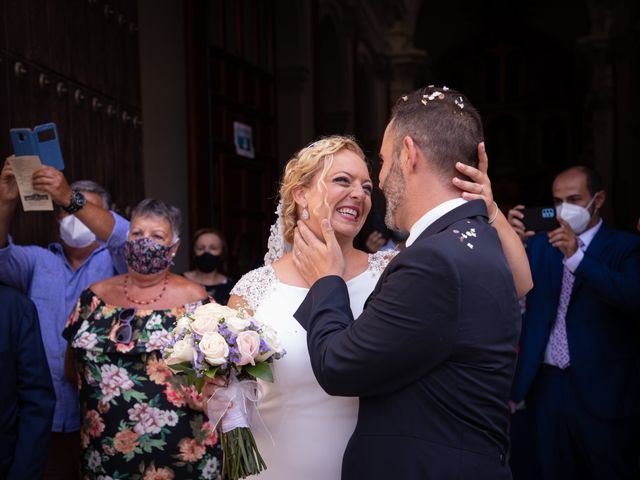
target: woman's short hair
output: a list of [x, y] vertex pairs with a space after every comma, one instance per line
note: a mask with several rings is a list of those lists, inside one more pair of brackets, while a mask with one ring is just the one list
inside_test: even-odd
[[314, 177], [318, 172], [322, 172], [318, 181], [318, 188], [326, 190], [324, 179], [333, 162], [333, 155], [342, 150], [348, 150], [354, 153], [366, 163], [365, 156], [361, 148], [352, 136], [332, 135], [320, 139], [301, 149], [290, 159], [285, 168], [280, 187], [280, 198], [282, 202], [282, 212], [281, 216], [284, 228], [284, 237], [287, 242], [292, 243], [294, 230], [298, 219], [296, 204], [294, 197], [294, 191], [300, 187], [309, 187]]
[[177, 207], [156, 199], [147, 198], [137, 204], [132, 211], [131, 216], [131, 220], [138, 216], [145, 217], [155, 217], [164, 219], [168, 221], [172, 230], [173, 242], [175, 242], [179, 239], [179, 235], [181, 222], [181, 212]]

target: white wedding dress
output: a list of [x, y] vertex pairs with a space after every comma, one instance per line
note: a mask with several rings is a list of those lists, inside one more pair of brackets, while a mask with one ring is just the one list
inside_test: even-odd
[[[293, 315], [306, 296], [308, 289], [284, 284], [277, 279], [272, 266], [266, 266], [246, 273], [230, 293], [243, 297], [253, 311], [256, 319], [275, 328], [287, 355], [273, 363], [274, 383], [260, 381], [264, 394], [257, 408], [273, 440], [261, 428], [254, 431], [258, 448], [267, 465], [267, 469], [257, 476], [249, 477], [264, 480], [340, 480], [343, 453], [356, 424], [358, 408], [358, 398], [348, 397], [332, 397], [325, 393], [317, 382], [311, 368], [306, 339], [306, 332], [295, 319]], [[362, 312], [364, 304], [388, 262], [398, 252], [386, 251], [370, 255], [367, 270], [347, 282], [354, 319]]]

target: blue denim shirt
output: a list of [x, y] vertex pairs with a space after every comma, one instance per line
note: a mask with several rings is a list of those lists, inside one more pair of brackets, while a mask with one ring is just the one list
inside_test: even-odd
[[112, 211], [115, 221], [114, 229], [106, 244], [101, 243], [76, 271], [72, 270], [60, 244], [55, 242], [47, 248], [36, 246], [16, 246], [10, 237], [6, 248], [0, 248], [0, 282], [26, 293], [36, 305], [39, 316], [42, 338], [57, 398], [52, 428], [53, 432], [72, 432], [80, 429], [80, 419], [77, 386], [68, 382], [64, 376], [64, 359], [67, 342], [61, 335], [68, 317], [82, 291], [94, 283], [126, 271], [126, 263], [123, 256], [122, 247], [127, 238], [129, 222]]

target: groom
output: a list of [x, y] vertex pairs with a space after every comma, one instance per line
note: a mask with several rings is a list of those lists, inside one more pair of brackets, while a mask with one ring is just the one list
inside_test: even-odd
[[312, 287], [295, 317], [306, 330], [312, 367], [321, 386], [331, 395], [360, 397], [359, 421], [343, 456], [342, 479], [511, 479], [508, 463], [508, 397], [516, 360], [516, 345], [520, 330], [520, 314], [512, 277], [495, 230], [489, 225], [485, 204], [479, 200], [466, 202], [452, 185], [456, 161], [477, 165], [477, 144], [483, 140], [480, 116], [464, 96], [450, 89], [428, 87], [401, 98], [394, 109], [381, 146], [380, 186], [387, 199], [386, 222], [391, 229], [411, 231], [405, 249], [390, 262], [368, 300], [361, 316], [353, 322], [346, 285], [343, 279], [344, 261], [328, 220], [322, 220], [324, 241], [320, 240], [300, 221], [294, 243], [294, 262]]

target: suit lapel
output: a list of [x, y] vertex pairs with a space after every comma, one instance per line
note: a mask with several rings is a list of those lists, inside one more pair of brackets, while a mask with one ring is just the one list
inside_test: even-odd
[[[608, 231], [604, 223], [602, 225], [590, 243], [585, 252], [586, 253], [595, 258], [600, 257], [604, 251], [607, 243]], [[580, 276], [576, 276], [572, 291], [572, 299], [574, 294], [578, 291], [584, 282], [584, 281]]]
[[487, 210], [484, 201], [480, 200], [473, 200], [455, 208], [436, 220], [421, 233], [416, 240], [417, 241], [421, 240], [438, 233], [444, 230], [452, 224], [464, 219], [479, 216], [487, 217]]
[[[487, 219], [487, 211], [484, 201], [480, 200], [475, 200], [466, 203], [448, 212], [434, 222], [418, 236], [417, 241], [438, 233], [445, 229], [450, 225], [464, 219], [479, 216], [483, 216]], [[367, 299], [364, 306], [365, 309], [369, 301], [377, 295], [385, 278], [388, 274], [389, 270], [389, 265], [387, 265], [372, 292]], [[400, 252], [397, 256], [401, 256], [404, 252]], [[391, 260], [390, 264], [396, 260], [395, 258]]]
[[[487, 211], [484, 201], [480, 200], [475, 200], [466, 203], [448, 212], [444, 215], [437, 219], [422, 232], [416, 240], [416, 242], [438, 233], [454, 223], [464, 219], [479, 216], [483, 216], [487, 219]], [[396, 258], [392, 259], [383, 272], [372, 292], [367, 299], [364, 306], [365, 309], [371, 299], [375, 298], [378, 293], [385, 278], [388, 274], [391, 263], [395, 261], [397, 257], [403, 255], [404, 251], [401, 251]]]
[[[557, 292], [556, 305], [558, 303], [562, 286], [562, 280], [564, 268], [563, 255], [558, 248], [553, 247], [549, 244], [551, 251], [551, 255], [550, 259], [551, 263], [550, 276], [551, 292]], [[555, 316], [551, 322], [555, 321]]]

